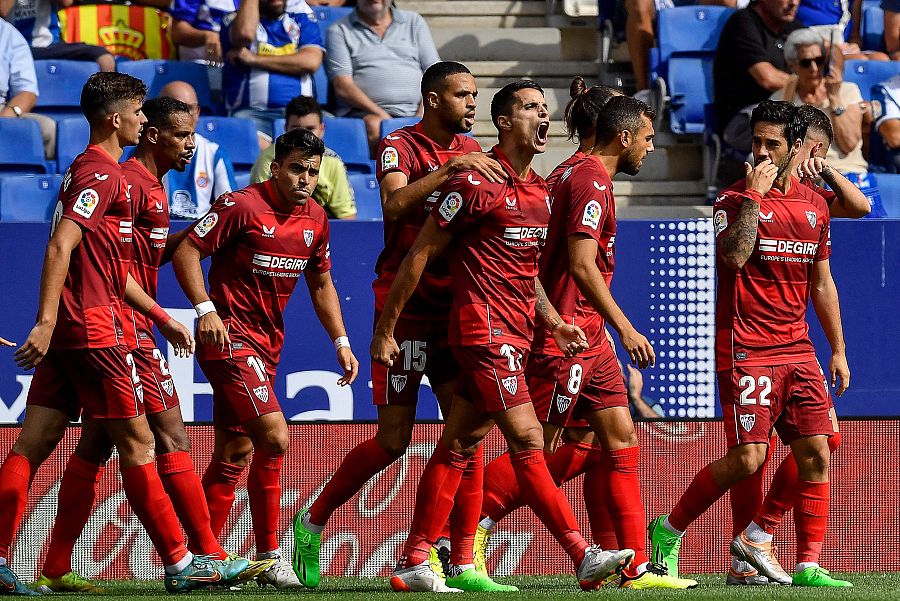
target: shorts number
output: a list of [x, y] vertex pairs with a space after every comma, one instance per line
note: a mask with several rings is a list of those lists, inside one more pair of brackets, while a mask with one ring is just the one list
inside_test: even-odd
[[499, 351], [501, 355], [507, 358], [509, 371], [513, 372], [522, 370], [522, 365], [521, 360], [523, 355], [512, 346], [508, 344], [503, 344]]
[[134, 386], [138, 386], [141, 382], [137, 370], [135, 362], [131, 353], [127, 353], [125, 357], [126, 364], [131, 368], [131, 375], [132, 381]]
[[165, 377], [168, 377], [170, 374], [164, 357], [161, 352], [158, 348], [154, 348], [152, 352], [153, 358], [159, 362], [160, 374]]
[[427, 362], [426, 345], [426, 341], [416, 341], [404, 340], [400, 346], [404, 356], [404, 368], [407, 372], [413, 369], [417, 371], [424, 371]]
[[567, 389], [570, 394], [578, 394], [582, 381], [583, 369], [581, 365], [576, 363], [571, 366], [569, 372], [569, 378], [567, 384]]
[[[772, 389], [771, 379], [767, 376], [760, 376], [757, 381], [750, 375], [740, 377], [739, 385], [742, 389], [740, 397], [740, 405], [753, 405], [758, 404], [762, 406], [769, 406], [771, 403], [768, 397]], [[756, 398], [752, 396], [757, 390], [757, 386], [760, 390]]]
[[247, 359], [247, 365], [255, 371], [261, 383], [267, 381], [267, 377], [264, 364], [258, 357], [254, 356], [249, 356]]

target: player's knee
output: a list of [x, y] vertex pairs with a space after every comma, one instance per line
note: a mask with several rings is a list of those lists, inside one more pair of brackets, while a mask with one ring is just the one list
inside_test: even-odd
[[386, 435], [377, 437], [377, 442], [380, 448], [389, 456], [395, 460], [401, 457], [405, 452], [411, 441], [411, 434], [395, 431]]
[[541, 426], [537, 424], [533, 426], [525, 426], [512, 433], [507, 435], [507, 442], [512, 452], [518, 452], [528, 450], [538, 450], [543, 448], [543, 434]]
[[258, 449], [272, 456], [284, 455], [288, 451], [290, 439], [286, 428], [284, 432], [273, 432], [266, 436], [257, 446]]
[[754, 474], [762, 465], [766, 459], [767, 450], [764, 445], [743, 445], [730, 453], [730, 468], [734, 475], [740, 479], [746, 478]]
[[155, 433], [155, 438], [156, 454], [162, 454], [177, 452], [190, 452], [190, 440], [183, 428], [180, 432], [159, 432]]

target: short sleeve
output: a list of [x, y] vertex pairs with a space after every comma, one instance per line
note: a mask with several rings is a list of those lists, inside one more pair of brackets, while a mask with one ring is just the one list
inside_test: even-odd
[[3, 58], [10, 61], [9, 86], [8, 99], [22, 92], [29, 92], [39, 95], [35, 69], [30, 47], [21, 33], [10, 26], [11, 48], [11, 56]]
[[830, 208], [837, 198], [837, 195], [834, 191], [823, 188], [813, 183], [806, 184], [805, 180], [803, 183], [809, 187], [821, 196], [822, 196], [825, 201]]
[[260, 183], [270, 178], [271, 172], [270, 168], [274, 155], [274, 144], [262, 151], [254, 163], [251, 170], [250, 183]]
[[733, 53], [737, 65], [744, 69], [749, 69], [752, 65], [763, 62], [771, 62], [771, 58], [767, 53], [765, 40], [761, 31], [753, 22], [754, 17], [750, 13], [748, 8], [735, 14], [726, 25], [722, 35], [723, 45], [729, 53]]
[[882, 113], [875, 124], [876, 129], [888, 120], [900, 119], [900, 75], [888, 81], [880, 84], [876, 86], [874, 96], [882, 101]]
[[318, 23], [316, 21], [314, 16], [302, 13], [297, 13], [292, 16], [296, 22], [300, 25], [300, 38], [297, 46], [300, 48], [308, 46], [315, 46], [324, 50], [325, 46]]
[[310, 267], [318, 273], [324, 273], [330, 271], [331, 267], [330, 250], [330, 225], [327, 218], [323, 220], [322, 229], [322, 234], [310, 261]]
[[406, 136], [391, 135], [386, 137], [380, 142], [377, 155], [376, 174], [379, 183], [386, 174], [393, 172], [400, 172], [409, 177], [414, 167], [416, 158], [415, 150]]
[[59, 199], [62, 204], [62, 216], [78, 224], [83, 228], [89, 231], [93, 231], [101, 224], [111, 202], [122, 193], [120, 173], [102, 173], [93, 165], [85, 164], [83, 168], [74, 173], [64, 179]]
[[251, 213], [247, 207], [246, 199], [235, 199], [233, 194], [229, 193], [218, 198], [211, 207], [209, 212], [194, 225], [188, 236], [205, 255], [211, 255], [221, 248], [225, 246], [241, 233], [250, 220]]
[[859, 87], [855, 83], [846, 81], [841, 84], [840, 90], [840, 95], [841, 101], [845, 106], [853, 104], [858, 104], [864, 101], [863, 100]]
[[351, 54], [345, 38], [346, 33], [345, 28], [350, 26], [349, 23], [342, 20], [329, 27], [326, 37], [327, 41], [326, 46], [326, 58], [325, 62], [327, 74], [330, 79], [339, 76], [353, 76], [353, 68]]
[[414, 36], [419, 55], [419, 61], [422, 71], [425, 71], [427, 68], [440, 61], [440, 58], [429, 30], [427, 23], [423, 17], [417, 13], [413, 13], [415, 21], [414, 24]]
[[716, 239], [737, 217], [740, 205], [740, 199], [738, 193], [731, 191], [726, 191], [718, 196], [715, 201], [713, 208], [713, 226]]
[[232, 23], [233, 23], [237, 13], [232, 13], [227, 15], [223, 18], [221, 28], [219, 34], [223, 57], [232, 47], [232, 44], [230, 38], [230, 31]]
[[600, 242], [604, 222], [610, 216], [610, 206], [612, 202], [611, 191], [608, 185], [602, 184], [593, 178], [585, 177], [574, 177], [570, 176], [559, 186], [557, 194], [568, 195], [569, 199], [566, 223], [566, 235], [585, 234]]
[[326, 165], [329, 182], [331, 186], [331, 193], [328, 204], [328, 210], [335, 218], [344, 219], [354, 216], [357, 211], [353, 191], [348, 178], [345, 166], [339, 158], [335, 157], [329, 157]]
[[496, 200], [500, 195], [494, 195], [489, 192], [487, 184], [474, 185], [469, 182], [467, 176], [474, 172], [465, 172], [452, 177], [440, 188], [435, 207], [430, 213], [439, 228], [453, 235], [463, 231], [479, 221], [481, 217], [495, 208]]
[[185, 21], [196, 27], [195, 22], [200, 6], [199, 0], [174, 0], [170, 9], [170, 13], [174, 19]]

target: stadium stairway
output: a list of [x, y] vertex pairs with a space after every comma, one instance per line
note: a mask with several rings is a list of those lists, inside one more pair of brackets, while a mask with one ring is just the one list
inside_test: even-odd
[[[488, 111], [489, 100], [499, 87], [511, 80], [526, 77], [534, 79], [544, 87], [553, 122], [549, 150], [535, 160], [535, 169], [544, 176], [575, 149], [567, 139], [562, 119], [572, 77], [582, 75], [590, 85], [600, 80], [599, 43], [596, 15], [583, 13], [573, 17], [563, 13], [564, 6], [572, 3], [549, 0], [412, 0], [404, 3], [402, 8], [419, 12], [427, 19], [441, 59], [463, 61], [476, 76], [481, 101], [474, 130], [475, 135], [487, 144], [497, 136]], [[690, 217], [709, 216], [705, 206], [706, 185], [703, 180], [702, 143], [700, 136], [675, 136], [663, 126], [656, 136], [656, 150], [646, 161], [639, 176], [632, 178], [620, 175], [616, 180], [616, 193], [621, 217]], [[627, 52], [622, 43], [610, 52], [610, 64], [604, 66], [604, 81], [623, 83], [627, 89], [631, 79]]]

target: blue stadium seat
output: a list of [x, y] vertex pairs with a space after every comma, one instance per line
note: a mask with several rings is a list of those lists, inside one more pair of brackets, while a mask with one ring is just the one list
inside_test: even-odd
[[357, 211], [357, 219], [364, 220], [378, 220], [382, 219], [381, 199], [378, 184], [373, 176], [364, 174], [349, 174], [349, 180], [354, 192]]
[[42, 138], [40, 128], [37, 122], [30, 119], [18, 119], [2, 118], [0, 122], [0, 140], [4, 140], [0, 147], [0, 174], [45, 174], [52, 172], [51, 163], [45, 160]]
[[331, 24], [349, 14], [354, 10], [352, 7], [334, 6], [316, 6], [311, 7], [318, 22], [323, 40], [326, 39], [327, 31]]
[[673, 56], [669, 62], [669, 76], [668, 81], [670, 100], [670, 118], [671, 130], [677, 134], [704, 133], [704, 113], [705, 105], [712, 103], [713, 91], [712, 79], [713, 57]]
[[56, 155], [59, 171], [64, 174], [79, 153], [84, 151], [89, 141], [90, 135], [89, 125], [84, 117], [70, 117], [57, 121], [57, 136]]
[[240, 173], [249, 173], [253, 164], [260, 153], [255, 122], [250, 119], [227, 117], [201, 117], [196, 130], [205, 137], [217, 143], [225, 149], [234, 166], [236, 179]]
[[184, 61], [148, 60], [126, 61], [117, 64], [117, 70], [143, 80], [148, 85], [148, 98], [156, 97], [164, 85], [172, 81], [180, 80], [191, 84], [195, 89], [199, 103], [204, 114], [221, 114], [219, 108], [213, 100], [209, 79], [206, 66], [197, 63]]
[[719, 6], [681, 6], [658, 11], [658, 47], [651, 50], [651, 79], [658, 77], [666, 79], [668, 72], [668, 63], [673, 55], [714, 55], [721, 32], [726, 22], [735, 11], [735, 9]]
[[53, 216], [62, 179], [61, 175], [56, 174], [42, 175], [6, 176], [0, 177], [0, 222], [49, 222]]
[[285, 132], [286, 126], [286, 119], [281, 118], [273, 120], [273, 138], [276, 138]]
[[882, 201], [882, 205], [886, 212], [888, 218], [900, 218], [900, 174], [874, 173]]
[[35, 112], [57, 118], [69, 115], [81, 115], [80, 102], [81, 89], [89, 77], [100, 69], [96, 62], [88, 61], [54, 60], [36, 60], [34, 63], [38, 86], [39, 94], [35, 108]]
[[895, 75], [900, 74], [900, 61], [875, 61], [854, 60], [845, 62], [844, 69], [844, 81], [856, 83], [863, 97], [870, 100], [872, 87], [891, 78]]
[[421, 121], [421, 117], [417, 116], [411, 117], [402, 117], [383, 120], [380, 125], [380, 136], [382, 139], [391, 133], [403, 127], [416, 124]]
[[318, 103], [323, 107], [328, 106], [330, 97], [329, 82], [325, 68], [324, 63], [313, 73], [313, 79], [314, 95]]
[[883, 51], [885, 47], [883, 36], [884, 36], [884, 14], [881, 6], [871, 6], [863, 8], [863, 16], [861, 21], [860, 36], [863, 50], [878, 50]]
[[324, 121], [325, 129], [324, 140], [325, 144], [339, 155], [346, 165], [349, 172], [356, 173], [374, 174], [373, 164], [370, 157], [365, 125], [362, 119], [354, 118], [330, 118], [326, 117]]

